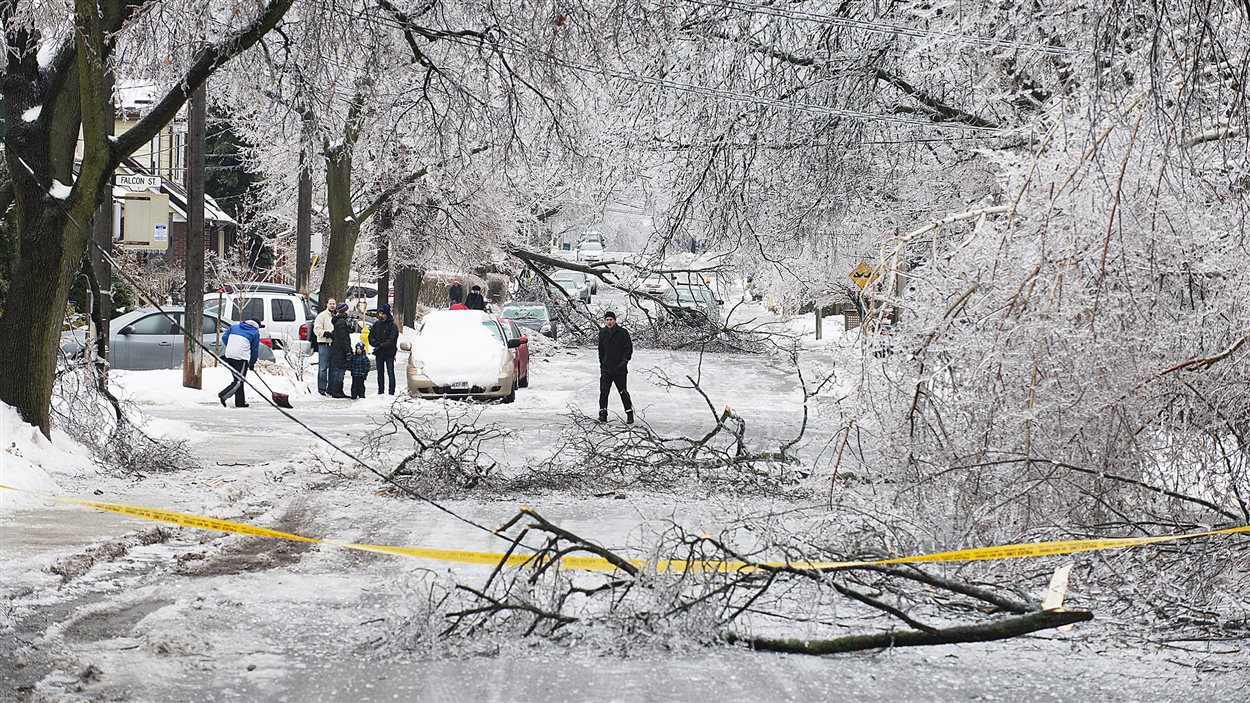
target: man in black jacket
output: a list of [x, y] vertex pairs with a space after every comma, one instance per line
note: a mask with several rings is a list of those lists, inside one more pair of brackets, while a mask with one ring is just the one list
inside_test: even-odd
[[632, 425], [634, 421], [634, 413], [631, 399], [627, 387], [628, 364], [632, 356], [633, 349], [630, 334], [626, 329], [618, 325], [613, 311], [607, 311], [604, 315], [604, 327], [600, 330], [598, 340], [598, 353], [601, 373], [600, 382], [599, 413], [598, 422], [607, 422], [609, 393], [613, 383], [618, 390], [626, 413], [626, 422]]
[[464, 303], [470, 310], [474, 310], [485, 311], [486, 305], [480, 286], [473, 285]]
[[389, 394], [394, 396], [396, 383], [394, 364], [397, 351], [399, 332], [391, 314], [392, 306], [384, 302], [379, 308], [377, 315], [378, 320], [370, 330], [369, 338], [373, 349], [373, 353], [376, 359], [378, 390], [379, 395], [384, 393], [384, 381], [389, 374]]
[[349, 367], [352, 348], [351, 335], [354, 330], [355, 325], [348, 315], [348, 307], [346, 303], [340, 303], [336, 308], [334, 317], [332, 318], [333, 330], [331, 334], [330, 355], [330, 375], [328, 392], [331, 398], [345, 398], [350, 397], [343, 393], [343, 388], [345, 373]]

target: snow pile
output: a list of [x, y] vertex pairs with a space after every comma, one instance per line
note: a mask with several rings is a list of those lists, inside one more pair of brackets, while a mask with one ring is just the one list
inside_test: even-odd
[[483, 313], [472, 311], [433, 311], [425, 317], [421, 333], [412, 343], [412, 355], [423, 367], [423, 372], [437, 385], [449, 385], [456, 382], [467, 382], [473, 385], [488, 387], [497, 383], [506, 348], [484, 324], [491, 319]]
[[[94, 469], [83, 447], [57, 432], [57, 443], [53, 444], [35, 427], [26, 423], [12, 406], [0, 402], [0, 484], [17, 488], [49, 492], [58, 490], [52, 473], [69, 474]], [[0, 491], [0, 506], [10, 506], [18, 502], [33, 499], [31, 495], [8, 491]]]

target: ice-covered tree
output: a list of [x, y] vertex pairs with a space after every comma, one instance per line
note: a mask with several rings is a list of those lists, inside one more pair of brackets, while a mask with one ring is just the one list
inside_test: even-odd
[[[121, 160], [152, 139], [208, 77], [275, 27], [293, 0], [193, 2], [186, 0], [161, 2], [77, 0], [73, 3], [23, 2], [12, 0], [0, 3], [0, 20], [4, 28], [5, 67], [1, 85], [4, 155], [9, 171], [17, 239], [16, 254], [4, 316], [0, 318], [0, 355], [21, 364], [20, 370], [0, 375], [0, 400], [16, 407], [27, 421], [49, 432], [49, 409], [61, 322], [71, 282], [86, 250], [92, 213], [111, 196], [111, 176]], [[113, 119], [105, 74], [119, 68], [115, 58], [120, 50], [129, 50], [136, 61], [163, 67], [164, 80], [152, 109], [126, 133], [111, 139], [106, 132]], [[200, 30], [203, 36], [193, 38], [178, 33]]]

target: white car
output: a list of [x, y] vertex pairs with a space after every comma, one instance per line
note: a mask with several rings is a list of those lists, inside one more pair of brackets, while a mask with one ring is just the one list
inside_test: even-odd
[[278, 284], [246, 282], [226, 285], [221, 290], [204, 294], [203, 310], [207, 314], [220, 314], [225, 318], [237, 320], [257, 320], [272, 339], [276, 348], [297, 348], [308, 345], [307, 341], [301, 341], [300, 327], [316, 316], [306, 299], [298, 293], [294, 287]]
[[426, 398], [446, 397], [453, 398], [498, 399], [507, 404], [514, 401], [518, 385], [513, 350], [521, 346], [521, 339], [509, 339], [496, 318], [484, 312], [472, 310], [444, 310], [427, 313], [418, 330], [419, 335], [413, 343], [403, 342], [399, 348], [410, 352], [406, 373], [408, 391], [411, 396]]
[[586, 241], [579, 246], [577, 252], [577, 260], [584, 263], [596, 263], [604, 260], [604, 248], [602, 244], [598, 242]]

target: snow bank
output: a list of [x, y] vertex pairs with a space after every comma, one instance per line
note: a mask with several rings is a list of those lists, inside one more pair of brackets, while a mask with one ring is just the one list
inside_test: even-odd
[[[49, 442], [36, 427], [26, 423], [12, 406], [0, 402], [0, 484], [23, 489], [52, 492], [58, 489], [52, 474], [76, 474], [94, 469], [86, 449], [60, 433], [54, 433], [57, 442]], [[24, 501], [39, 500], [32, 495], [9, 491], [0, 491], [0, 511]]]
[[493, 386], [497, 381], [505, 347], [483, 323], [491, 318], [477, 311], [433, 311], [424, 318], [422, 332], [412, 343], [412, 354], [423, 363], [424, 372], [436, 385], [449, 385], [456, 382], [467, 382], [480, 386]]

